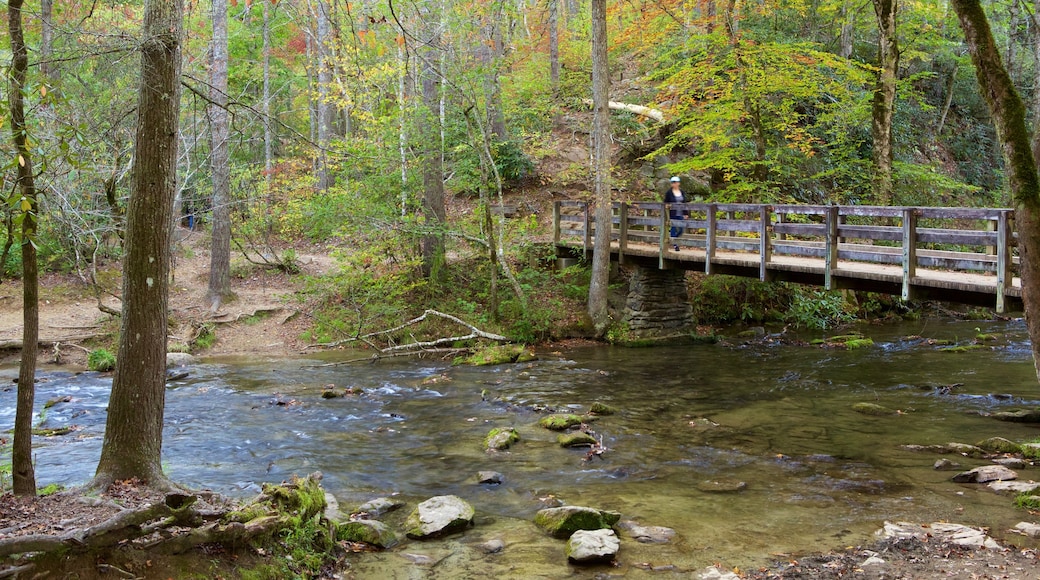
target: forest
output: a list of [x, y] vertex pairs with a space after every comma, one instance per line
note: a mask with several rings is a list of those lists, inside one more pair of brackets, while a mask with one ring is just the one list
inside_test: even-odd
[[[41, 277], [64, 276], [108, 320], [110, 334], [87, 338], [85, 351], [107, 354], [115, 366], [108, 422], [94, 489], [133, 479], [170, 490], [160, 459], [166, 355], [175, 320], [167, 299], [179, 266], [200, 250], [177, 242], [199, 233], [208, 259], [204, 300], [177, 348], [204, 349], [222, 309], [239, 300], [235, 286], [263, 271], [289, 277], [308, 321], [298, 340], [328, 348], [350, 344], [389, 355], [412, 330], [456, 345], [476, 337], [528, 343], [575, 336], [603, 338], [618, 332], [608, 299], [607, 252], [561, 274], [546, 266], [554, 259], [547, 222], [553, 200], [613, 201], [660, 200], [669, 175], [682, 176], [698, 196], [720, 202], [1016, 208], [1024, 284], [1033, 283], [1040, 237], [1040, 190], [1029, 131], [1040, 117], [1040, 3], [929, 0], [452, 0], [149, 0], [131, 1], [11, 0], [7, 6], [0, 58], [6, 74], [0, 118], [11, 138], [0, 143], [4, 196], [0, 280], [20, 280], [24, 318], [12, 474], [15, 494], [35, 495], [30, 443]], [[691, 283], [705, 296], [697, 316], [705, 323], [778, 321], [810, 327], [828, 327], [880, 306], [821, 292], [699, 279]], [[303, 274], [301, 254], [319, 254], [335, 266], [320, 274]], [[462, 322], [473, 334], [449, 339], [448, 322]], [[1040, 338], [1040, 317], [1032, 316], [1030, 334]]]

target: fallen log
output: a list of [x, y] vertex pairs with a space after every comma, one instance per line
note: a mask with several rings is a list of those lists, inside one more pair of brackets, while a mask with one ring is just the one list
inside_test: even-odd
[[[40, 338], [37, 344], [41, 347], [51, 347], [58, 343], [68, 343], [76, 341], [82, 341], [100, 337], [98, 333], [72, 335], [54, 338]], [[0, 339], [0, 350], [17, 350], [22, 348], [24, 343], [21, 339]]]
[[[652, 119], [660, 123], [664, 123], [665, 119], [664, 112], [658, 109], [641, 105], [612, 101], [608, 101], [608, 108], [612, 110], [621, 110], [630, 112], [634, 114]], [[583, 103], [591, 107], [593, 103], [591, 99], [584, 99]]]

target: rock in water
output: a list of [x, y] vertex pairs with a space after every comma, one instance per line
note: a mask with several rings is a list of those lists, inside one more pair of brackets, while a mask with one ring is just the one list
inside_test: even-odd
[[485, 438], [485, 447], [488, 451], [497, 450], [505, 450], [520, 440], [520, 435], [514, 428], [493, 428]]
[[405, 525], [407, 537], [415, 539], [424, 539], [436, 537], [461, 531], [471, 525], [475, 512], [472, 506], [457, 496], [448, 495], [435, 497], [422, 501], [408, 517]]
[[991, 417], [998, 420], [1010, 422], [1031, 423], [1040, 423], [1040, 410], [1020, 410], [1018, 411], [1009, 411], [993, 413]]
[[1040, 525], [1028, 522], [1019, 522], [1012, 531], [1013, 532], [1025, 535], [1032, 538], [1040, 538]]
[[1019, 445], [1005, 438], [999, 437], [991, 437], [991, 438], [978, 442], [976, 446], [990, 452], [997, 453], [1020, 453], [1021, 449]]
[[385, 514], [403, 506], [405, 504], [398, 500], [387, 498], [377, 498], [364, 503], [355, 510], [353, 514], [365, 513], [372, 517], [377, 518]]
[[336, 537], [337, 541], [361, 542], [383, 548], [389, 548], [396, 545], [399, 541], [395, 533], [385, 524], [376, 520], [353, 520], [336, 525]]
[[583, 417], [573, 414], [553, 414], [542, 418], [539, 422], [540, 426], [547, 429], [557, 431], [562, 431], [574, 426], [580, 425], [583, 421]]
[[852, 409], [859, 413], [874, 416], [881, 416], [894, 415], [898, 414], [896, 411], [874, 403], [861, 402], [853, 405]]
[[491, 484], [495, 485], [500, 484], [504, 481], [504, 475], [495, 471], [479, 471], [477, 474], [478, 483], [485, 484]]
[[610, 529], [600, 529], [596, 530], [583, 530], [575, 531], [571, 536], [567, 545], [567, 557], [572, 562], [581, 564], [607, 562], [612, 561], [619, 551], [620, 543], [614, 531]]
[[581, 431], [577, 431], [579, 432], [560, 434], [557, 438], [559, 445], [563, 447], [579, 447], [584, 446], [588, 447], [596, 445], [599, 442], [591, 435]]
[[195, 360], [191, 354], [185, 353], [170, 352], [166, 354], [167, 368], [192, 364], [193, 364]]
[[953, 482], [964, 483], [984, 483], [992, 481], [1005, 481], [1014, 480], [1018, 477], [1017, 473], [1012, 470], [1000, 465], [988, 465], [986, 466], [978, 467], [968, 471], [959, 473], [952, 478]]
[[660, 526], [642, 526], [633, 521], [619, 522], [618, 527], [626, 532], [628, 536], [640, 543], [666, 543], [672, 539], [676, 533], [673, 529]]
[[537, 512], [534, 520], [535, 524], [555, 537], [560, 538], [568, 538], [575, 532], [579, 530], [593, 530], [610, 528], [619, 521], [621, 516], [620, 512], [598, 510], [593, 508], [578, 506], [564, 506], [544, 509]]

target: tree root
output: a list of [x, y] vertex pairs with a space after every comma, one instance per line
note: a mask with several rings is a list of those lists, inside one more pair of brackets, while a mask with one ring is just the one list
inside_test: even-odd
[[[138, 548], [164, 554], [181, 554], [203, 544], [218, 544], [233, 548], [268, 537], [284, 529], [290, 529], [321, 515], [325, 508], [325, 496], [320, 484], [321, 476], [319, 472], [304, 478], [295, 478], [280, 485], [265, 485], [262, 493], [248, 504], [237, 509], [200, 509], [195, 505], [200, 496], [181, 493], [168, 493], [160, 503], [148, 504], [136, 509], [127, 509], [96, 525], [77, 529], [58, 535], [36, 534], [0, 539], [0, 559], [16, 554], [47, 553], [53, 552], [80, 553], [130, 544]], [[0, 579], [13, 570], [28, 570], [21, 567], [0, 570]]]

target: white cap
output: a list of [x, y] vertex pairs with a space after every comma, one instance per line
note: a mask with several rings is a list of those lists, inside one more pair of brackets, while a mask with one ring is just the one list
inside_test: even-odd
[[672, 176], [670, 180], [672, 182], [681, 182], [681, 181], [680, 177], [676, 176]]

